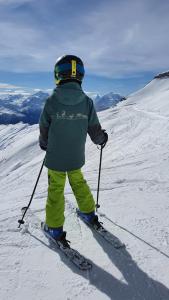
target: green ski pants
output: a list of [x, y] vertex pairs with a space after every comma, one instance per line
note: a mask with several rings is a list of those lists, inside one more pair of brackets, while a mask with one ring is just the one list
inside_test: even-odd
[[53, 171], [55, 170], [48, 169], [48, 196], [46, 206], [46, 224], [50, 227], [56, 228], [57, 227], [62, 227], [64, 223], [64, 213], [65, 207], [64, 190], [66, 179], [66, 174], [68, 175], [68, 179], [76, 199], [78, 206], [81, 211], [85, 213], [89, 213], [95, 210], [95, 204], [93, 196], [87, 183], [82, 174], [81, 169], [71, 171], [67, 172]]

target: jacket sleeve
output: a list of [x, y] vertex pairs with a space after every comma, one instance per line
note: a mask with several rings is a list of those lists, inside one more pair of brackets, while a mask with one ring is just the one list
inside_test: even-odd
[[104, 132], [101, 127], [97, 114], [94, 107], [93, 101], [90, 98], [90, 106], [88, 120], [88, 133], [90, 137], [93, 142], [93, 143], [98, 144], [98, 145], [103, 143], [105, 138], [104, 133]]
[[46, 100], [46, 102], [42, 112], [40, 116], [39, 124], [40, 134], [39, 139], [43, 144], [43, 142], [47, 144], [48, 137], [48, 133], [51, 121], [51, 117], [48, 110], [48, 104]]

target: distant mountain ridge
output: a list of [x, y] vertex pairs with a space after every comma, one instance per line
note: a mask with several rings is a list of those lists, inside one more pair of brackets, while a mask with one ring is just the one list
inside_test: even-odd
[[34, 124], [38, 123], [39, 117], [45, 101], [49, 94], [45, 92], [40, 91], [32, 95], [28, 96], [26, 96], [21, 94], [15, 95], [6, 95], [0, 96], [0, 124], [15, 124], [21, 122], [30, 124]]
[[[44, 105], [45, 100], [49, 95], [49, 93], [43, 91], [39, 91], [31, 95], [21, 94], [0, 94], [0, 124], [15, 124], [21, 122], [31, 124], [29, 125], [37, 124], [39, 120], [40, 114]], [[101, 111], [109, 108], [116, 105], [120, 101], [124, 100], [124, 97], [111, 92], [103, 96], [101, 96], [96, 94], [92, 97], [95, 105], [96, 111]]]
[[154, 79], [158, 79], [169, 78], [169, 71], [165, 71], [165, 72], [160, 73], [155, 76]]
[[102, 96], [97, 95], [97, 96], [94, 102], [96, 110], [99, 111], [101, 111], [109, 108], [116, 105], [117, 103], [121, 101], [126, 100], [126, 98], [125, 97], [115, 93], [111, 92], [107, 94], [101, 97]]

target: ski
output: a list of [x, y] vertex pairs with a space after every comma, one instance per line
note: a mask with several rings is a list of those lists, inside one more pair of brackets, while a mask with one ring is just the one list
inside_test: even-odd
[[125, 244], [123, 243], [116, 237], [111, 233], [108, 231], [102, 226], [98, 229], [90, 223], [85, 220], [81, 215], [79, 210], [77, 208], [76, 210], [77, 216], [87, 225], [94, 231], [98, 234], [105, 240], [110, 244], [116, 249], [118, 249], [125, 248]]
[[92, 267], [92, 263], [82, 255], [76, 250], [70, 247], [63, 247], [63, 245], [51, 237], [48, 233], [44, 231], [44, 222], [41, 222], [41, 228], [44, 234], [48, 239], [52, 243], [56, 250], [60, 250], [69, 260], [70, 261], [77, 267], [81, 270], [90, 270]]
[[[40, 222], [42, 221], [29, 209], [28, 216], [32, 218], [33, 216], [33, 218], [36, 223], [36, 228], [41, 229], [44, 235], [46, 236], [50, 243], [52, 243], [52, 247], [56, 250], [54, 251], [61, 251], [67, 258], [70, 261], [79, 269], [85, 271], [87, 270], [91, 270], [92, 266], [92, 263], [86, 258], [76, 250], [70, 247], [70, 246], [65, 248], [64, 246], [60, 244], [48, 234], [44, 231], [44, 222]], [[29, 222], [23, 226], [26, 228], [25, 232], [29, 232], [27, 228], [29, 224]], [[21, 209], [22, 215], [23, 215], [25, 211], [26, 207], [24, 207]], [[24, 228], [23, 227], [22, 232], [24, 232]]]

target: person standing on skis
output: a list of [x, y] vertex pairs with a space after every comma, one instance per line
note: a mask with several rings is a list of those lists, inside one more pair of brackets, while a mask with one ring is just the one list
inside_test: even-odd
[[57, 60], [55, 65], [54, 72], [56, 82], [56, 86], [52, 95], [48, 97], [40, 117], [39, 126], [40, 130], [39, 143], [41, 149], [46, 151], [45, 165], [48, 169], [48, 194], [46, 206], [46, 219], [44, 229], [50, 236], [58, 241], [62, 241], [64, 245], [68, 246], [66, 238], [66, 232], [63, 231], [64, 219], [64, 211], [65, 207], [64, 200], [64, 188], [67, 175], [71, 187], [76, 198], [80, 213], [89, 222], [96, 225], [97, 227], [101, 226], [97, 215], [95, 215], [95, 202], [89, 186], [83, 176], [81, 169], [85, 162], [85, 146], [87, 133], [95, 144], [104, 146], [107, 142], [108, 138], [106, 131], [101, 128], [92, 100], [84, 93], [81, 86], [85, 71], [83, 63], [79, 57], [72, 55], [65, 55]]

